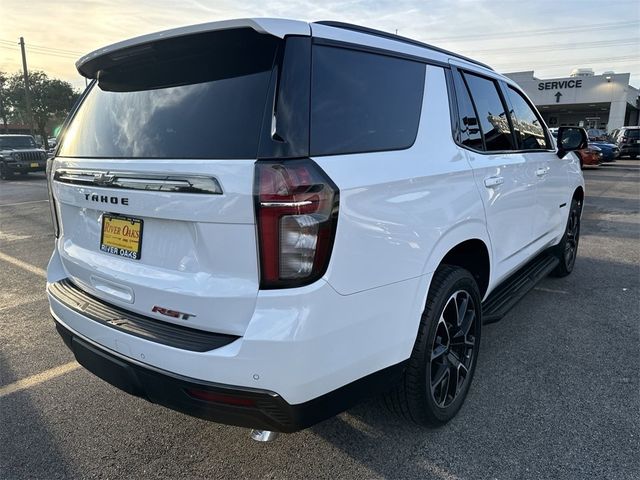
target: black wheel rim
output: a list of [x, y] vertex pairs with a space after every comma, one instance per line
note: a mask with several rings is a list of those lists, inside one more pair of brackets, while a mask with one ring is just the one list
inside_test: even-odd
[[429, 365], [430, 379], [430, 393], [433, 401], [438, 407], [445, 408], [452, 404], [462, 391], [469, 380], [476, 351], [476, 305], [471, 295], [463, 289], [452, 294], [447, 301], [438, 321], [432, 347]]
[[565, 246], [564, 256], [566, 268], [572, 268], [576, 258], [579, 239], [579, 213], [577, 209], [572, 209], [570, 213], [567, 226]]

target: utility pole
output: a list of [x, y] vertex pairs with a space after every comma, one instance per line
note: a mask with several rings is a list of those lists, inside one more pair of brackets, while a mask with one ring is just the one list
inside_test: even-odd
[[24, 38], [20, 36], [20, 45], [21, 49], [23, 70], [24, 82], [25, 95], [27, 114], [27, 119], [29, 127], [29, 133], [33, 135], [33, 114], [31, 106], [31, 101], [27, 66], [25, 48]]
[[4, 95], [4, 90], [3, 92], [4, 85], [4, 78], [3, 78], [0, 73], [0, 118], [3, 122], [4, 128], [4, 132], [8, 134], [8, 126], [6, 122], [5, 121], [5, 116]]

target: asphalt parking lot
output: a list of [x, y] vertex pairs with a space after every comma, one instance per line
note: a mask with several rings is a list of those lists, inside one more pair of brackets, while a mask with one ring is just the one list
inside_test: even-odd
[[121, 392], [79, 368], [55, 331], [46, 300], [44, 272], [53, 243], [44, 174], [33, 174], [0, 184], [0, 478], [265, 478], [297, 478], [534, 479], [587, 478], [640, 479], [640, 161], [627, 161], [585, 172], [587, 195], [579, 254], [574, 273], [565, 279], [547, 278], [499, 323], [485, 326], [477, 373], [465, 406], [454, 420], [438, 430], [428, 430], [404, 423], [390, 414], [374, 399], [308, 430], [292, 435], [281, 435], [275, 443], [262, 444], [249, 440], [248, 430], [209, 423], [168, 410]]

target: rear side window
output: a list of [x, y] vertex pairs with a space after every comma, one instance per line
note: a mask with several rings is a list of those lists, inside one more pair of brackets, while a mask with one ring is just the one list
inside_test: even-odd
[[550, 147], [545, 135], [544, 128], [540, 119], [523, 96], [517, 91], [508, 86], [507, 93], [513, 109], [512, 116], [513, 127], [519, 140], [521, 150], [532, 150], [549, 149]]
[[65, 133], [58, 155], [66, 157], [131, 158], [217, 158], [221, 159], [256, 158], [264, 111], [269, 91], [271, 72], [279, 42], [276, 38], [259, 34], [251, 29], [236, 29], [167, 40], [131, 52], [129, 61], [123, 53], [124, 63], [108, 66], [99, 72], [98, 81], [85, 98]]
[[402, 149], [410, 147], [414, 142], [418, 131], [425, 77], [425, 64], [393, 57], [339, 48], [315, 45], [313, 49], [312, 64], [311, 109], [311, 131], [310, 150], [312, 155], [328, 155]]
[[484, 138], [486, 151], [506, 151], [515, 149], [508, 118], [506, 114], [504, 106], [498, 91], [498, 86], [496, 82], [489, 79], [465, 72], [464, 77], [469, 88], [479, 119]]
[[463, 79], [460, 75], [455, 75], [454, 78], [457, 103], [458, 108], [460, 141], [462, 145], [478, 150], [484, 150], [482, 137], [476, 112]]

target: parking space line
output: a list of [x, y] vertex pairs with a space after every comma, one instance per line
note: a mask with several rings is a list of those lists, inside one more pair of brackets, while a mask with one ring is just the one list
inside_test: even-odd
[[31, 238], [31, 235], [18, 235], [10, 233], [7, 233], [0, 230], [0, 241], [7, 241], [5, 242], [23, 240]]
[[15, 206], [30, 204], [47, 202], [50, 200], [36, 200], [34, 201], [28, 201], [15, 203], [5, 204], [0, 204], [0, 207], [4, 207]]
[[47, 188], [46, 182], [46, 178], [42, 178], [37, 180], [45, 180], [45, 182], [39, 181], [27, 182], [13, 181], [9, 182], [5, 182], [5, 185], [11, 184], [9, 185], [14, 186], [16, 185], [21, 186], [36, 187], [43, 188]]
[[41, 277], [46, 279], [46, 271], [43, 269], [32, 265], [28, 263], [8, 255], [0, 252], [0, 260], [4, 261], [18, 267], [35, 274]]
[[0, 315], [5, 311], [13, 310], [21, 307], [33, 304], [39, 302], [43, 302], [47, 301], [46, 295], [43, 290], [43, 295], [39, 296], [35, 298], [26, 298], [23, 296], [18, 300], [13, 300], [10, 296], [8, 299], [0, 296], [0, 302], [4, 301], [4, 304], [0, 304]]
[[441, 467], [433, 463], [426, 460], [423, 460], [422, 462], [426, 469], [434, 476], [442, 480], [458, 480], [458, 477], [444, 468]]
[[77, 362], [74, 361], [46, 370], [42, 372], [4, 386], [0, 387], [0, 398], [11, 394], [40, 384], [63, 375], [79, 368], [80, 366]]

